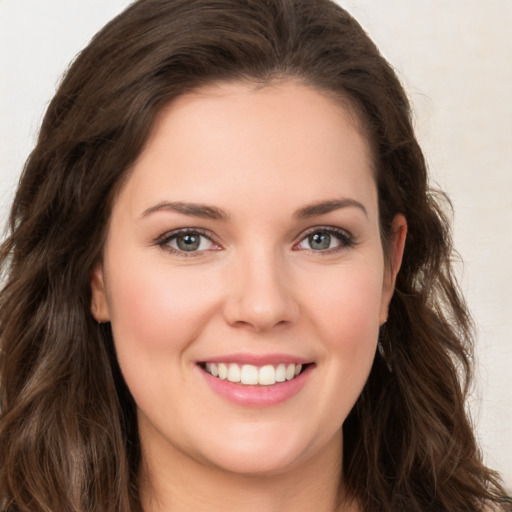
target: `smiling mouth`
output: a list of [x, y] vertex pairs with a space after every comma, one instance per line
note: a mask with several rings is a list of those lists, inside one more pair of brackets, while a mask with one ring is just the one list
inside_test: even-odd
[[216, 378], [243, 385], [251, 385], [270, 386], [295, 379], [297, 377], [307, 369], [312, 363], [304, 364], [295, 364], [291, 363], [287, 364], [283, 363], [275, 365], [267, 365], [259, 366], [248, 364], [240, 365], [236, 363], [218, 363], [202, 362], [199, 366], [206, 372]]

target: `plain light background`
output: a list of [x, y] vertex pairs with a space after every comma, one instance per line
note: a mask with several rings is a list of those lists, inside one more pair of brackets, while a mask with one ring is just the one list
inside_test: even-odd
[[[478, 336], [477, 352], [479, 365], [471, 406], [478, 436], [488, 464], [501, 471], [507, 486], [512, 487], [512, 144], [512, 0], [339, 0], [360, 22], [395, 68], [406, 88], [413, 103], [417, 133], [427, 158], [433, 181], [449, 193], [455, 209], [454, 226], [455, 244], [465, 263], [459, 267], [461, 284], [476, 321]], [[33, 144], [45, 109], [67, 65], [102, 25], [129, 4], [128, 0], [0, 0], [0, 224], [3, 228], [19, 174]]]

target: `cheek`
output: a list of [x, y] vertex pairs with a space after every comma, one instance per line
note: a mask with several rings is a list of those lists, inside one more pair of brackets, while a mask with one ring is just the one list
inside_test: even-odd
[[154, 377], [161, 372], [165, 374], [173, 367], [178, 368], [181, 363], [180, 355], [199, 335], [205, 323], [216, 307], [216, 300], [212, 290], [216, 289], [201, 272], [187, 272], [186, 268], [171, 272], [167, 266], [156, 263], [149, 265], [138, 265], [136, 261], [126, 261], [110, 275], [108, 294], [109, 298], [113, 333], [118, 359], [126, 379], [133, 374], [152, 372]]
[[321, 328], [326, 330], [327, 335], [331, 342], [358, 346], [363, 342], [367, 334], [378, 332], [382, 292], [382, 274], [373, 268], [364, 265], [359, 269], [350, 268], [345, 271], [344, 269], [323, 282], [316, 280], [316, 286], [309, 286], [311, 308]]
[[372, 365], [378, 340], [380, 309], [382, 289], [382, 274], [378, 271], [379, 265], [374, 266], [363, 266], [359, 269], [351, 268], [349, 272], [341, 272], [322, 287], [321, 282], [317, 282], [317, 293], [310, 296], [311, 304], [311, 321], [323, 342], [324, 357], [328, 362], [327, 366], [332, 380], [337, 382], [348, 394], [348, 400], [355, 400], [364, 385]]

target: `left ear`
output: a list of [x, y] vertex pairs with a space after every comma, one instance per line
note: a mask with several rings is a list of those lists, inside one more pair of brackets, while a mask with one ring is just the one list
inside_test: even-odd
[[389, 305], [394, 292], [396, 277], [399, 271], [402, 261], [407, 231], [407, 223], [405, 217], [401, 214], [397, 214], [392, 221], [387, 257], [385, 262], [386, 266], [384, 276], [379, 323], [381, 325], [387, 322]]
[[91, 310], [92, 314], [98, 323], [102, 323], [110, 321], [110, 312], [106, 292], [103, 268], [103, 264], [99, 263], [94, 268], [91, 277], [90, 285], [91, 287]]

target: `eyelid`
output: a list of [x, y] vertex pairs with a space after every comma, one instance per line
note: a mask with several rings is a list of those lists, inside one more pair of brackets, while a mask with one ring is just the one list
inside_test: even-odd
[[[153, 244], [181, 257], [195, 257], [204, 255], [205, 252], [221, 250], [222, 248], [221, 244], [216, 240], [216, 236], [210, 231], [203, 228], [189, 227], [184, 228], [180, 228], [169, 231], [158, 237]], [[293, 245], [293, 250], [304, 250], [318, 254], [332, 254], [348, 248], [357, 245], [355, 238], [350, 232], [345, 229], [333, 226], [320, 225], [311, 227], [301, 233]], [[186, 235], [188, 234], [197, 234], [207, 239], [217, 247], [213, 249], [206, 249], [187, 252], [172, 247], [168, 244], [174, 239], [181, 235]], [[328, 233], [336, 238], [341, 242], [338, 246], [328, 249], [323, 250], [305, 249], [300, 249], [296, 247], [309, 236], [319, 232]]]
[[[172, 254], [175, 254], [181, 257], [195, 257], [204, 255], [205, 252], [212, 251], [216, 251], [221, 249], [221, 246], [212, 232], [203, 228], [187, 227], [185, 228], [180, 228], [169, 231], [160, 236], [155, 240], [153, 245], [158, 246]], [[180, 250], [170, 246], [169, 243], [174, 239], [181, 235], [186, 235], [188, 234], [196, 234], [206, 238], [218, 248], [214, 249], [210, 249], [193, 251], [188, 252]]]
[[[357, 242], [354, 236], [350, 232], [345, 229], [333, 226], [323, 225], [318, 226], [314, 226], [302, 232], [299, 236], [297, 242], [294, 243], [293, 248], [295, 250], [305, 250], [316, 254], [323, 255], [335, 253], [340, 251], [357, 245]], [[327, 233], [336, 237], [340, 241], [339, 245], [333, 248], [323, 250], [303, 249], [298, 249], [297, 246], [311, 235], [320, 232]]]

